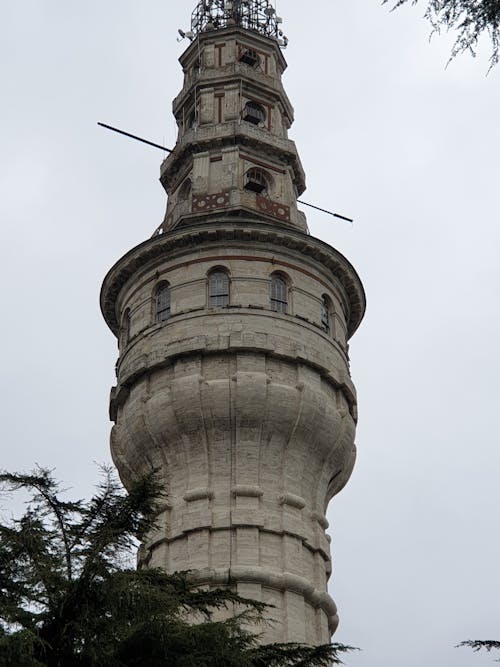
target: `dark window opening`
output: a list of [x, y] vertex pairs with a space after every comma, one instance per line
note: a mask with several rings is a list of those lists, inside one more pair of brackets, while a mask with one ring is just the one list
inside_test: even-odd
[[196, 110], [193, 110], [189, 115], [187, 125], [188, 129], [196, 129], [198, 125], [198, 119]]
[[167, 284], [160, 286], [156, 294], [156, 311], [155, 313], [157, 322], [162, 322], [168, 320], [170, 316], [171, 312], [171, 303], [170, 286]]
[[280, 276], [274, 274], [271, 278], [270, 293], [270, 309], [276, 312], [286, 313], [288, 305], [288, 291], [286, 281]]
[[215, 308], [224, 307], [229, 304], [229, 279], [226, 272], [219, 270], [213, 272], [209, 275], [208, 288], [209, 308]]
[[321, 326], [323, 330], [328, 334], [330, 330], [330, 309], [328, 301], [326, 297], [323, 297], [321, 305]]
[[245, 183], [244, 188], [250, 191], [255, 192], [259, 194], [267, 194], [269, 186], [268, 178], [266, 174], [263, 170], [255, 168], [251, 168], [246, 174], [245, 179]]
[[245, 106], [243, 114], [243, 119], [246, 121], [255, 125], [259, 125], [261, 123], [265, 123], [267, 116], [266, 112], [263, 106], [257, 103], [258, 102], [248, 101]]
[[257, 67], [260, 63], [260, 57], [254, 49], [247, 49], [241, 53], [239, 60], [253, 68]]

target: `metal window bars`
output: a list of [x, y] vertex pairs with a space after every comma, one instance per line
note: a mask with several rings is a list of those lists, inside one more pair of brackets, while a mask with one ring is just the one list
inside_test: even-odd
[[254, 192], [258, 194], [267, 194], [268, 190], [268, 180], [264, 171], [260, 169], [256, 168], [252, 168], [245, 174], [245, 189]]
[[287, 293], [288, 291], [286, 282], [282, 277], [275, 275], [271, 277], [270, 294], [270, 306], [272, 311], [276, 312], [287, 313], [288, 302]]
[[248, 101], [245, 105], [243, 112], [243, 120], [252, 124], [257, 125], [266, 123], [267, 116], [266, 112], [263, 106], [253, 101]]
[[170, 318], [171, 308], [171, 296], [170, 289], [169, 285], [164, 284], [160, 287], [157, 292], [156, 297], [156, 321], [161, 322], [165, 321]]
[[330, 329], [330, 313], [329, 304], [324, 297], [321, 304], [321, 326], [324, 332], [329, 333]]
[[224, 307], [229, 304], [229, 276], [223, 271], [214, 271], [209, 276], [208, 292], [209, 300], [209, 308], [215, 308]]

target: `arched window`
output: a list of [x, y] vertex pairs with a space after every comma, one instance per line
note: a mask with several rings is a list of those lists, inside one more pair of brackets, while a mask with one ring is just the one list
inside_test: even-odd
[[279, 274], [272, 274], [270, 286], [270, 307], [272, 311], [286, 313], [288, 308], [288, 290], [287, 283], [284, 277]]
[[128, 343], [130, 339], [130, 331], [131, 323], [130, 310], [131, 309], [127, 308], [124, 313], [120, 329], [120, 348], [124, 348]]
[[270, 177], [264, 170], [257, 168], [251, 168], [246, 173], [244, 187], [247, 190], [255, 192], [259, 194], [265, 194], [269, 193]]
[[255, 125], [259, 125], [261, 123], [265, 123], [267, 116], [265, 108], [260, 104], [256, 102], [252, 101], [248, 101], [245, 106], [243, 113], [243, 119]]
[[330, 300], [327, 295], [323, 295], [321, 305], [321, 328], [327, 333], [329, 333], [331, 324], [330, 325], [331, 315], [331, 304]]
[[229, 303], [229, 278], [227, 273], [221, 269], [216, 269], [209, 274], [208, 279], [208, 304], [209, 308], [218, 308], [227, 306]]
[[170, 285], [167, 283], [161, 283], [156, 290], [155, 303], [155, 322], [162, 322], [169, 319], [171, 312], [171, 302]]

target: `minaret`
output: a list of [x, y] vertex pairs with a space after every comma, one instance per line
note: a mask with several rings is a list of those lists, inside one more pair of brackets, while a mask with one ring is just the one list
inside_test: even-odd
[[365, 306], [364, 290], [354, 268], [337, 250], [308, 234], [305, 216], [297, 207], [297, 198], [305, 190], [305, 177], [294, 142], [287, 137], [294, 113], [281, 81], [286, 66], [281, 22], [268, 0], [200, 1], [193, 15], [188, 47], [181, 57], [185, 83], [172, 108], [180, 131], [173, 151], [161, 166], [161, 182], [169, 197], [164, 221], [151, 238], [128, 252], [109, 272], [102, 287], [101, 305], [105, 320], [118, 339], [117, 385], [111, 391], [112, 455], [125, 486], [153, 468], [160, 468], [167, 496], [155, 535], [149, 535], [141, 548], [140, 563], [173, 571], [191, 570], [199, 585], [233, 587], [239, 594], [271, 604], [269, 615], [276, 622], [263, 629], [265, 641], [328, 642], [338, 623], [337, 609], [326, 588], [332, 569], [325, 511], [331, 498], [348, 482], [355, 460], [356, 393], [350, 378], [347, 341], [361, 322]]

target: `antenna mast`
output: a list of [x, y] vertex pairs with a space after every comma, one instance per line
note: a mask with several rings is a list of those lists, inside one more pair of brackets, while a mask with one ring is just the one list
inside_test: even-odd
[[267, 37], [275, 39], [282, 48], [286, 48], [288, 40], [281, 29], [282, 18], [278, 16], [275, 9], [269, 0], [200, 0], [191, 17], [191, 30], [186, 32], [179, 30], [181, 37], [186, 37], [192, 41], [202, 32], [211, 31], [238, 26], [246, 30], [255, 31]]

